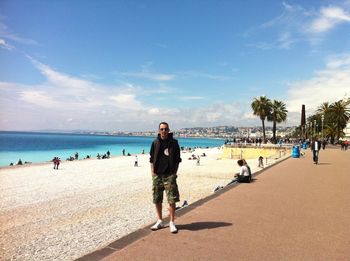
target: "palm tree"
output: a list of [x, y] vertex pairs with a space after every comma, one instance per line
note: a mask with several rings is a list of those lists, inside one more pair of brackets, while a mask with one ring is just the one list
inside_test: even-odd
[[335, 138], [335, 137], [337, 134], [337, 130], [334, 126], [330, 125], [326, 125], [325, 128], [325, 137], [330, 138], [331, 145], [332, 143], [333, 145]]
[[275, 100], [271, 103], [271, 109], [270, 113], [267, 117], [268, 121], [272, 121], [273, 123], [273, 137], [272, 139], [275, 144], [276, 142], [276, 124], [279, 123], [286, 121], [287, 117], [287, 111], [285, 103], [281, 101]]
[[325, 102], [320, 105], [322, 106], [319, 106], [316, 112], [320, 114], [324, 114], [325, 115], [329, 113], [330, 106], [329, 102]]
[[261, 96], [258, 98], [254, 98], [253, 102], [252, 102], [251, 106], [253, 110], [253, 114], [260, 117], [260, 118], [262, 122], [263, 131], [263, 135], [264, 143], [266, 143], [265, 125], [265, 121], [266, 117], [270, 114], [271, 110], [271, 100], [269, 99], [265, 96]]
[[338, 139], [343, 136], [342, 131], [346, 126], [348, 121], [349, 121], [350, 115], [349, 101], [347, 100], [339, 100], [339, 101], [332, 103], [329, 108], [331, 117], [335, 127], [337, 131], [337, 137]]

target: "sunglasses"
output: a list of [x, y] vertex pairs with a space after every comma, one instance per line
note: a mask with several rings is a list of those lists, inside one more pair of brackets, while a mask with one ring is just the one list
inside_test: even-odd
[[167, 128], [161, 128], [158, 130], [163, 131], [169, 131], [169, 129]]

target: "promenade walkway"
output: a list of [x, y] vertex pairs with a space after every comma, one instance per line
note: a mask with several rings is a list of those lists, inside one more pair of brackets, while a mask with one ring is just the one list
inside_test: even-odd
[[171, 234], [168, 227], [152, 233], [147, 227], [125, 238], [117, 241], [103, 249], [81, 258], [81, 260], [139, 260], [350, 260], [350, 151], [341, 151], [337, 147], [320, 151], [319, 165], [312, 164], [312, 154], [309, 149], [305, 156], [298, 159], [290, 158], [256, 175], [253, 183], [234, 186], [206, 200], [190, 206], [180, 211], [176, 223], [179, 229], [179, 234]]

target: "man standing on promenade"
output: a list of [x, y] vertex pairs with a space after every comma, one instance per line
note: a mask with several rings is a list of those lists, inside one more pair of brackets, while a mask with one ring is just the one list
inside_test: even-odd
[[317, 137], [315, 137], [312, 142], [311, 145], [311, 149], [313, 152], [313, 162], [316, 164], [318, 164], [318, 158], [319, 152], [321, 148], [321, 143], [322, 142], [318, 141]]
[[170, 221], [169, 225], [171, 233], [177, 233], [177, 229], [174, 223], [176, 202], [179, 202], [179, 193], [176, 180], [178, 167], [181, 161], [180, 154], [180, 149], [177, 140], [173, 138], [173, 134], [169, 132], [169, 125], [165, 122], [161, 122], [159, 125], [159, 133], [157, 138], [152, 143], [150, 151], [150, 155], [151, 171], [153, 183], [153, 203], [155, 203], [158, 220], [151, 228], [151, 230], [157, 230], [163, 227], [162, 214], [162, 206], [164, 189], [166, 191], [167, 199], [169, 206], [169, 215]]

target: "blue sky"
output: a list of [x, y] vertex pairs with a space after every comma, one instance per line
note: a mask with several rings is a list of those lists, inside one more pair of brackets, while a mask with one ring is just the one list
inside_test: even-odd
[[241, 126], [258, 126], [262, 123], [252, 112], [250, 105], [254, 97], [265, 95], [270, 98], [285, 101], [289, 114], [285, 126], [297, 125], [300, 120], [301, 105], [305, 103], [308, 113], [312, 113], [323, 101], [333, 102], [350, 95], [350, 1], [260, 1], [256, 0], [238, 1], [82, 1], [35, 1], [1, 0], [0, 5], [0, 130], [41, 130], [45, 129], [66, 130], [80, 129], [87, 130], [111, 130], [128, 131], [155, 130], [159, 121], [168, 121], [173, 130], [184, 127], [230, 125]]

